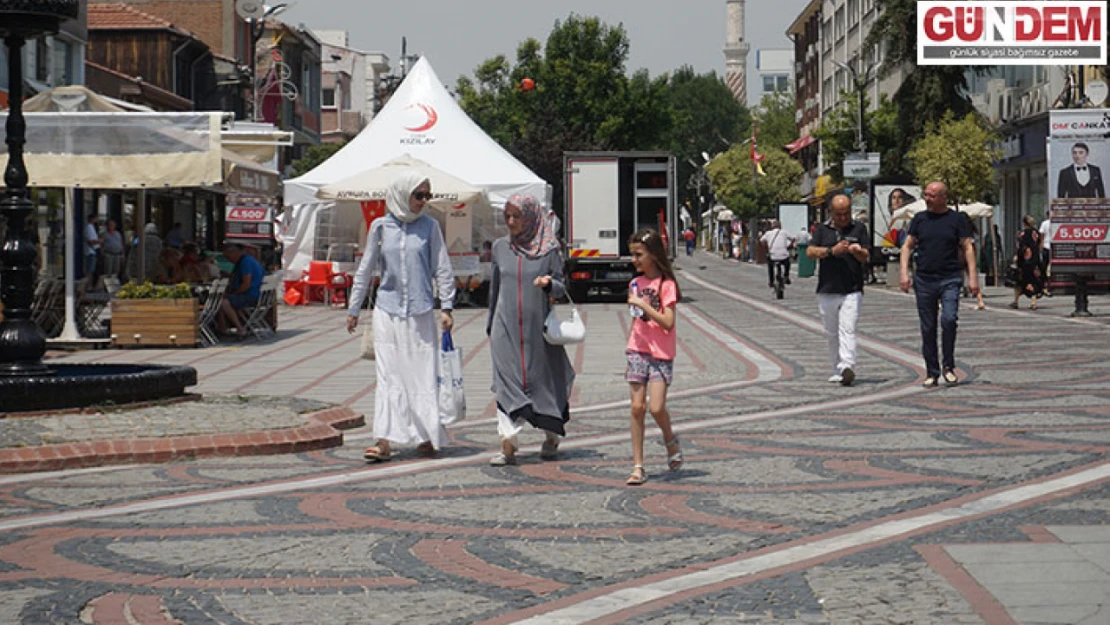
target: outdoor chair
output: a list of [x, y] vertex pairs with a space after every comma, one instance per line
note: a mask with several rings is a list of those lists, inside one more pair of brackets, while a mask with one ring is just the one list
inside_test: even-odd
[[207, 287], [208, 293], [202, 308], [198, 322], [198, 329], [202, 339], [206, 345], [213, 346], [219, 343], [216, 333], [216, 320], [224, 294], [227, 288], [228, 278], [218, 278]]
[[331, 282], [332, 276], [332, 266], [330, 262], [318, 261], [311, 261], [309, 269], [303, 273], [302, 280], [305, 286], [305, 294], [304, 303], [309, 305], [313, 300], [313, 292], [322, 292], [322, 300], [326, 305], [330, 303], [331, 293], [333, 286]]
[[270, 310], [277, 304], [277, 290], [282, 278], [280, 272], [264, 277], [258, 301], [255, 306], [247, 310], [244, 325], [247, 331], [257, 338], [266, 338], [273, 335], [274, 331], [267, 321], [267, 316]]

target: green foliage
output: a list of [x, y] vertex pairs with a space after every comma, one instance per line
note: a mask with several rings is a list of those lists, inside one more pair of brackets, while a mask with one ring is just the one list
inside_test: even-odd
[[[836, 181], [843, 181], [842, 163], [846, 154], [856, 152], [858, 116], [858, 98], [856, 93], [844, 91], [841, 96], [842, 105], [824, 118], [821, 126], [813, 135], [820, 140], [827, 165], [826, 172]], [[864, 122], [868, 151], [879, 152], [882, 160], [881, 175], [886, 176], [905, 175], [907, 165], [901, 154], [901, 134], [899, 130], [897, 106], [883, 93], [876, 110], [864, 112]]]
[[801, 197], [798, 183], [803, 171], [802, 166], [780, 149], [767, 149], [762, 166], [766, 176], [755, 175], [748, 145], [737, 145], [717, 157], [706, 167], [717, 199], [742, 218], [755, 217], [775, 210], [778, 203], [799, 201]]
[[982, 199], [985, 194], [994, 188], [993, 162], [1001, 158], [1001, 152], [996, 146], [1000, 137], [973, 113], [958, 119], [949, 112], [939, 122], [928, 127], [926, 136], [918, 141], [909, 155], [917, 171], [917, 181], [922, 187], [931, 181], [940, 180], [948, 186], [950, 201], [966, 203]]
[[[666, 104], [666, 77], [653, 79], [644, 71], [629, 77], [625, 71], [629, 42], [623, 26], [612, 27], [595, 18], [572, 15], [563, 22], [557, 21], [545, 44], [529, 38], [518, 45], [515, 64], [501, 55], [487, 60], [476, 68], [473, 78], [460, 76], [455, 89], [460, 105], [482, 129], [536, 173], [555, 186], [558, 194], [562, 181], [562, 155], [564, 151], [662, 149], [664, 137], [671, 127], [671, 116]], [[526, 92], [518, 87], [524, 77], [535, 80], [535, 89]]]
[[347, 141], [336, 143], [323, 143], [309, 147], [302, 158], [292, 162], [293, 172], [293, 177], [298, 177], [307, 173], [321, 164], [345, 146]]
[[[682, 66], [670, 75], [667, 96], [672, 121], [670, 130], [663, 144], [678, 158], [678, 180], [688, 182], [699, 172], [689, 161], [699, 165], [703, 163], [702, 152], [713, 154], [743, 140], [750, 132], [750, 115], [746, 107], [737, 101], [721, 77], [714, 72], [697, 75], [690, 66]], [[687, 184], [686, 193], [692, 204], [697, 204], [696, 187]]]
[[[893, 97], [897, 107], [901, 141], [899, 149], [891, 153], [891, 166], [900, 172], [908, 170], [908, 164], [902, 162], [903, 157], [917, 141], [924, 136], [931, 124], [938, 124], [949, 111], [960, 119], [975, 110], [968, 94], [967, 70], [981, 74], [990, 70], [989, 66], [916, 66], [917, 33], [916, 0], [876, 0], [880, 12], [864, 46], [879, 45], [883, 51], [883, 62], [879, 72], [886, 76], [898, 70], [907, 71], [906, 78]], [[884, 154], [884, 166], [887, 161]]]
[[753, 113], [757, 121], [757, 140], [760, 148], [760, 152], [784, 149], [785, 145], [797, 139], [797, 126], [795, 118], [795, 103], [792, 95], [781, 93], [764, 95], [759, 106]]
[[188, 283], [181, 283], [174, 285], [155, 285], [148, 281], [141, 283], [131, 282], [121, 287], [115, 296], [119, 299], [190, 299], [194, 296]]

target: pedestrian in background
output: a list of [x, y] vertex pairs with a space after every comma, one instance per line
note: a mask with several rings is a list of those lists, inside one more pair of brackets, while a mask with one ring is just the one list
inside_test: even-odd
[[831, 222], [818, 224], [810, 246], [806, 250], [807, 257], [820, 260], [817, 290], [818, 307], [824, 324], [832, 370], [829, 382], [849, 386], [855, 381], [857, 339], [856, 332], [863, 293], [865, 268], [870, 256], [868, 228], [852, 218], [851, 198], [842, 194], [834, 197], [831, 204]]
[[83, 275], [91, 278], [96, 272], [101, 244], [99, 229], [100, 220], [98, 215], [94, 214], [89, 216], [87, 224], [84, 231]]
[[1044, 288], [1041, 267], [1041, 250], [1043, 249], [1037, 223], [1032, 216], [1027, 215], [1023, 217], [1023, 230], [1018, 233], [1014, 261], [1017, 268], [1017, 278], [1014, 289], [1014, 299], [1009, 308], [1018, 309], [1021, 295], [1031, 298], [1030, 310], [1037, 310], [1037, 301]]
[[122, 235], [117, 229], [116, 221], [109, 219], [106, 223], [106, 229], [101, 238], [102, 274], [108, 277], [119, 278], [121, 273], [124, 248]]
[[693, 228], [687, 228], [685, 231], [683, 236], [685, 241], [686, 247], [686, 255], [691, 256], [694, 250], [695, 242], [696, 235]]
[[[963, 249], [968, 275], [968, 287], [971, 294], [977, 295], [979, 291], [978, 277], [968, 221], [961, 213], [951, 210], [947, 204], [947, 188], [944, 183], [937, 181], [928, 184], [924, 194], [927, 210], [916, 214], [908, 227], [906, 240], [901, 250], [900, 263], [900, 288], [907, 293], [913, 286], [919, 315], [922, 339], [922, 351], [926, 366], [925, 387], [936, 387], [942, 374], [946, 385], [955, 385], [959, 381], [955, 369], [955, 347], [957, 331], [959, 298], [962, 279], [959, 252]], [[942, 334], [943, 372], [937, 354], [937, 321], [938, 305], [940, 309], [940, 323]], [[915, 270], [911, 281], [909, 270], [911, 254], [915, 260]]]
[[437, 385], [440, 338], [436, 329], [434, 303], [436, 296], [433, 284], [438, 285], [438, 296], [441, 302], [440, 325], [447, 333], [453, 328], [454, 277], [439, 223], [422, 212], [432, 194], [430, 181], [414, 170], [400, 171], [386, 193], [386, 207], [389, 214], [374, 221], [354, 281], [346, 325], [348, 332], [353, 333], [358, 325], [361, 305], [366, 296], [375, 270], [380, 267], [382, 276], [372, 313], [377, 385], [375, 396], [374, 432], [378, 442], [365, 451], [364, 458], [374, 462], [389, 461], [392, 456], [391, 444], [418, 443], [417, 452], [430, 457], [447, 442], [447, 435], [438, 406]]
[[1048, 282], [1049, 282], [1051, 259], [1051, 208], [1046, 210], [1045, 217], [1038, 228], [1042, 243], [1040, 262], [1041, 273], [1043, 286], [1041, 294], [1046, 297], [1051, 297]]
[[564, 346], [548, 344], [544, 338], [544, 323], [552, 305], [551, 300], [565, 295], [563, 260], [554, 220], [536, 197], [515, 195], [505, 204], [504, 217], [509, 234], [493, 243], [489, 310], [486, 329], [493, 363], [493, 389], [496, 398], [498, 431], [503, 449], [489, 460], [492, 467], [516, 464], [517, 439], [526, 424], [544, 431], [545, 440], [541, 448], [541, 459], [554, 460], [569, 417], [569, 399], [575, 375]]
[[778, 220], [772, 220], [769, 230], [764, 233], [760, 239], [767, 249], [768, 287], [775, 288], [775, 264], [780, 263], [784, 265], [784, 280], [787, 285], [791, 284], [790, 275], [790, 256], [793, 245], [793, 237], [782, 230]]
[[640, 485], [646, 482], [648, 475], [644, 468], [645, 419], [649, 400], [652, 417], [662, 432], [670, 470], [678, 470], [684, 461], [678, 437], [673, 433], [666, 403], [667, 391], [673, 380], [673, 363], [677, 349], [675, 328], [677, 303], [681, 296], [675, 275], [661, 237], [653, 229], [642, 229], [633, 234], [628, 243], [634, 268], [641, 274], [634, 279], [627, 300], [634, 315], [626, 350], [627, 364], [626, 380], [630, 383], [631, 401], [631, 433], [634, 468], [625, 482], [629, 485]]

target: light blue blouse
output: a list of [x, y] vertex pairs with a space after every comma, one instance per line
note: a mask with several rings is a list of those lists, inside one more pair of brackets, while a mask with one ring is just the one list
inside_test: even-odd
[[408, 317], [434, 309], [435, 294], [433, 284], [437, 286], [442, 309], [452, 309], [455, 296], [455, 285], [450, 260], [439, 224], [431, 217], [424, 215], [409, 223], [402, 222], [391, 215], [387, 215], [374, 221], [369, 234], [363, 256], [355, 277], [350, 301], [349, 316], [359, 316], [361, 304], [369, 290], [372, 276], [380, 269], [381, 282], [374, 305], [390, 315]]

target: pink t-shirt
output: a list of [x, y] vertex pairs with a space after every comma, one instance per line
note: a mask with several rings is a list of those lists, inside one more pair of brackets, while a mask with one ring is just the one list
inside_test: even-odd
[[[675, 326], [670, 330], [665, 330], [657, 323], [645, 317], [634, 318], [627, 346], [628, 350], [650, 354], [654, 358], [662, 360], [674, 360], [676, 356], [676, 341]], [[639, 291], [639, 296], [645, 300], [655, 309], [662, 312], [668, 307], [674, 307], [677, 302], [677, 290], [675, 282], [661, 276], [654, 279], [639, 276], [633, 280]]]

